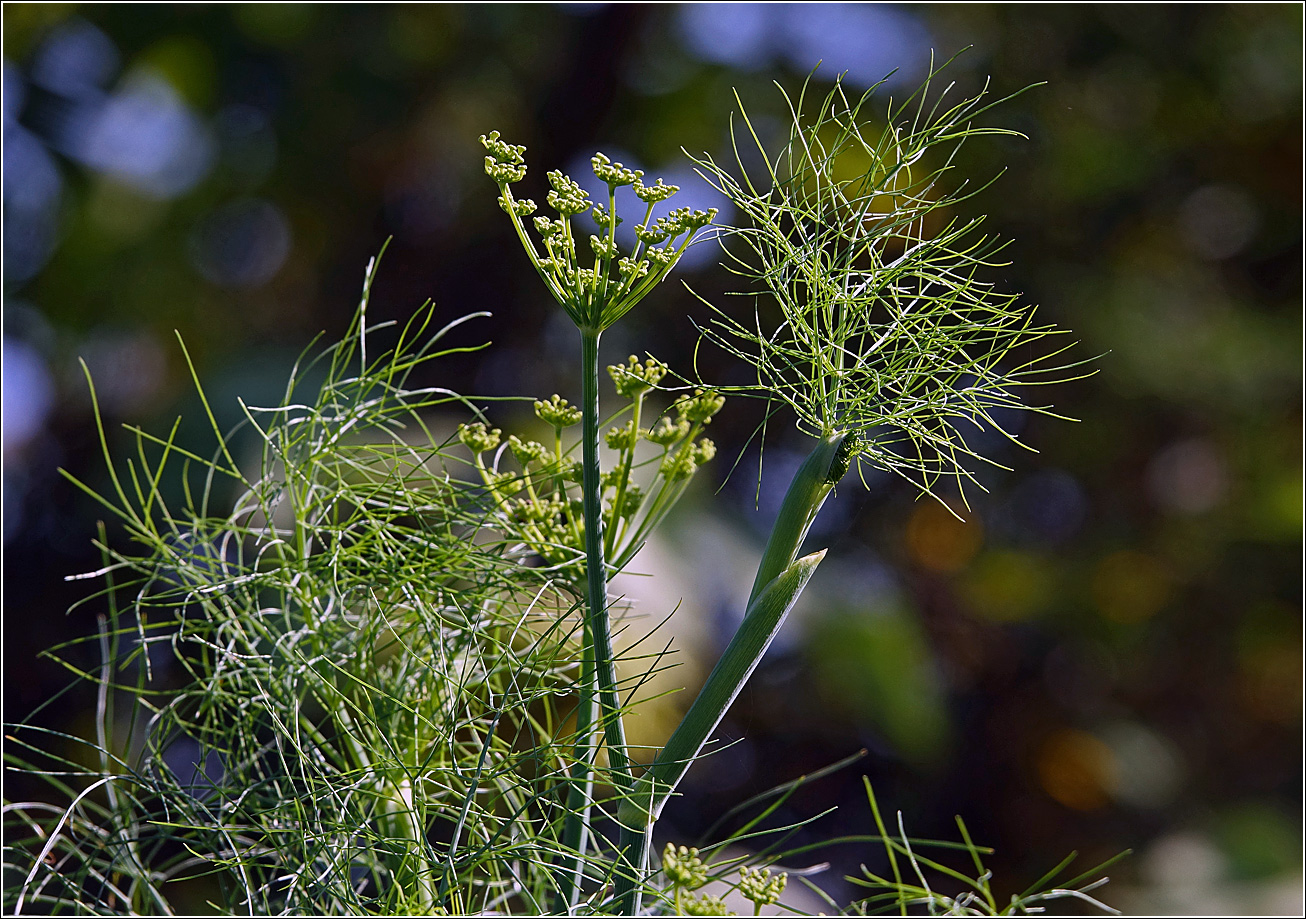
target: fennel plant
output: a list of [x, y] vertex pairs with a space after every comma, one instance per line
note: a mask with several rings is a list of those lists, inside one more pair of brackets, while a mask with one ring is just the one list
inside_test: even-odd
[[[758, 664], [826, 553], [803, 551], [807, 533], [827, 497], [854, 468], [885, 468], [931, 493], [943, 479], [974, 481], [967, 433], [999, 426], [998, 409], [1050, 410], [1020, 401], [1019, 389], [1065, 378], [1076, 366], [1011, 354], [1057, 332], [983, 278], [1000, 248], [951, 210], [973, 192], [951, 174], [956, 150], [972, 137], [1007, 132], [978, 123], [992, 106], [983, 94], [954, 104], [928, 83], [875, 127], [869, 93], [851, 98], [839, 82], [828, 94], [792, 100], [788, 139], [769, 150], [741, 105], [734, 164], [695, 161], [745, 220], [720, 230], [727, 262], [757, 306], [747, 319], [711, 303], [702, 336], [755, 368], [751, 387], [672, 386], [680, 377], [652, 355], [609, 366], [609, 414], [601, 413], [600, 337], [663, 282], [717, 214], [665, 205], [678, 189], [596, 154], [591, 165], [607, 196], [597, 202], [562, 172], [548, 172], [547, 215], [513, 190], [526, 176], [525, 149], [487, 133], [485, 167], [531, 266], [575, 326], [581, 345], [577, 405], [558, 394], [530, 401], [546, 441], [499, 429], [480, 401], [443, 388], [411, 388], [412, 371], [449, 354], [429, 303], [398, 331], [367, 323], [373, 262], [351, 332], [313, 361], [325, 380], [313, 388], [298, 367], [279, 406], [241, 408], [258, 446], [256, 462], [238, 462], [231, 433], [213, 427], [217, 448], [207, 458], [135, 428], [135, 456], [117, 461], [99, 430], [113, 492], [98, 499], [131, 539], [127, 550], [101, 536], [100, 598], [108, 605], [98, 671], [78, 671], [63, 647], [50, 654], [98, 688], [97, 736], [86, 740], [13, 725], [6, 755], [11, 767], [41, 773], [69, 804], [6, 803], [6, 908], [18, 912], [169, 913], [188, 884], [226, 912], [387, 914], [724, 912], [724, 900], [702, 888], [712, 878], [736, 888], [758, 911], [779, 901], [786, 881], [766, 868], [786, 855], [779, 837], [743, 864], [718, 841], [699, 849], [671, 845], [651, 864], [656, 820]], [[619, 679], [610, 578], [629, 564], [717, 448], [703, 434], [729, 392], [786, 408], [814, 445], [789, 487], [758, 567], [742, 623], [671, 737], [642, 772], [630, 756], [623, 723], [635, 688], [663, 666], [663, 654], [624, 650], [627, 680]], [[896, 875], [860, 879], [878, 893], [851, 906], [1018, 912], [1053, 895], [1088, 897], [1075, 883], [997, 906], [974, 844], [960, 825], [976, 880], [919, 855], [928, 842], [888, 833], [868, 786], [876, 839], [886, 846]], [[938, 899], [919, 868], [925, 864], [969, 885], [962, 898]], [[178, 474], [187, 486], [184, 505], [170, 507], [160, 483]], [[617, 188], [632, 186], [643, 212], [618, 215]], [[740, 833], [747, 836], [797, 785], [791, 782]], [[623, 252], [616, 226], [634, 219], [636, 246]], [[920, 882], [902, 881], [894, 856], [907, 857]], [[444, 430], [431, 421], [437, 411], [467, 419]], [[602, 467], [600, 438], [615, 459]]]

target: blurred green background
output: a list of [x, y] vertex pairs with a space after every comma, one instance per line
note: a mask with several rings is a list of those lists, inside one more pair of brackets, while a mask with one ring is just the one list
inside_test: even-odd
[[[391, 237], [373, 299], [374, 317], [403, 317], [431, 296], [447, 318], [485, 308], [495, 315], [464, 333], [495, 348], [445, 364], [439, 382], [476, 394], [573, 394], [574, 337], [529, 270], [484, 174], [477, 136], [493, 128], [527, 147], [536, 180], [556, 165], [579, 176], [595, 149], [686, 186], [676, 203], [713, 203], [679, 151], [725, 153], [734, 88], [762, 120], [783, 118], [773, 80], [793, 90], [819, 61], [818, 84], [841, 72], [862, 88], [895, 71], [883, 94], [914, 88], [930, 60], [972, 46], [947, 72], [965, 91], [989, 78], [1000, 95], [1046, 80], [992, 116], [1030, 138], [968, 147], [962, 168], [979, 179], [1009, 171], [969, 206], [1012, 245], [994, 280], [1040, 304], [1044, 319], [1076, 330], [1080, 356], [1101, 355], [1095, 376], [1046, 393], [1076, 424], [1031, 417], [1019, 432], [1038, 454], [991, 448], [1014, 471], [987, 473], [963, 524], [888, 478], [840, 491], [813, 536], [833, 551], [814, 588], [722, 730], [741, 742], [698, 767], [660, 831], [687, 840], [735, 801], [866, 747], [866, 759], [795, 797], [782, 818], [841, 805], [808, 839], [870, 829], [858, 776], [864, 771], [916, 835], [953, 836], [952, 814], [963, 814], [1010, 894], [1074, 849], [1094, 859], [1134, 847], [1104, 898], [1133, 912], [1301, 912], [1302, 752], [1302, 8], [1296, 4], [1144, 5], [92, 5], [4, 5], [4, 704], [7, 720], [23, 718], [65, 682], [63, 671], [36, 661], [37, 650], [95, 629], [96, 602], [62, 615], [88, 588], [63, 576], [95, 568], [96, 506], [56, 474], [61, 465], [92, 484], [104, 481], [79, 356], [92, 370], [107, 419], [159, 430], [180, 411], [190, 449], [209, 449], [173, 330], [183, 335], [225, 423], [236, 421], [236, 395], [256, 405], [275, 401], [293, 360], [318, 332], [338, 336], [355, 307], [365, 262]], [[677, 520], [665, 557], [710, 561], [691, 583], [700, 609], [696, 646], [708, 661], [727, 633], [737, 593], [727, 556], [754, 557], [800, 444], [774, 431], [757, 508], [745, 409], [715, 423], [718, 485], [741, 449], [746, 457], [718, 495]], [[671, 284], [604, 338], [608, 360], [638, 349], [688, 369], [701, 307]], [[716, 303], [730, 284], [705, 245], [679, 275]], [[838, 877], [876, 859], [873, 847], [842, 846], [820, 883], [843, 896]], [[67, 699], [40, 717], [80, 731], [90, 713]], [[727, 382], [740, 370], [710, 356], [703, 374]]]

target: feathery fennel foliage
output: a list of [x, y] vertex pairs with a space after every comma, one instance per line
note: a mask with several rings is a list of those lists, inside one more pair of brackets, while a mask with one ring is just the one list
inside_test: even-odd
[[978, 121], [1005, 100], [989, 101], [986, 91], [955, 103], [947, 100], [952, 87], [931, 93], [938, 70], [913, 95], [890, 107], [882, 123], [869, 112], [876, 87], [851, 97], [840, 81], [822, 97], [807, 82], [796, 100], [784, 94], [791, 118], [787, 140], [771, 150], [741, 104], [739, 123], [731, 126], [736, 163], [722, 166], [708, 154], [696, 160], [704, 176], [735, 205], [746, 221], [730, 231], [727, 267], [749, 284], [737, 295], [766, 301], [746, 321], [713, 304], [703, 337], [756, 368], [757, 384], [739, 391], [782, 404], [792, 412], [799, 430], [818, 439], [842, 432], [854, 434], [857, 459], [905, 478], [927, 493], [943, 478], [974, 481], [967, 459], [993, 463], [967, 445], [967, 436], [987, 428], [1021, 443], [1004, 429], [1000, 409], [1052, 413], [1047, 406], [1022, 403], [1020, 390], [1063, 380], [1081, 363], [1054, 364], [1070, 343], [1036, 355], [1029, 346], [1066, 331], [1035, 323], [1035, 309], [987, 279], [1005, 244], [979, 232], [981, 219], [959, 217], [953, 208], [986, 188], [953, 176], [956, 156], [966, 141], [987, 135], [1021, 136], [1008, 129], [985, 126]]
[[[222, 912], [257, 914], [727, 914], [721, 890], [736, 889], [758, 913], [779, 903], [788, 878], [767, 868], [811, 850], [783, 848], [802, 823], [768, 830], [764, 823], [806, 778], [787, 783], [742, 806], [753, 814], [734, 833], [652, 853], [655, 822], [773, 640], [826, 552], [800, 553], [822, 503], [857, 461], [900, 473], [928, 492], [942, 476], [968, 480], [966, 432], [999, 425], [998, 410], [1024, 408], [1017, 391], [1061, 378], [1078, 365], [1024, 351], [1057, 332], [983, 278], [1000, 248], [949, 209], [972, 193], [948, 178], [958, 146], [972, 136], [1009, 132], [974, 125], [991, 107], [981, 96], [949, 107], [926, 86], [875, 135], [865, 119], [870, 93], [852, 101], [838, 82], [811, 112], [800, 94], [788, 143], [770, 157], [746, 114], [742, 125], [765, 158], [765, 177], [697, 161], [748, 222], [725, 230], [732, 269], [777, 302], [780, 320], [768, 328], [761, 305], [748, 325], [714, 306], [703, 336], [756, 367], [757, 385], [738, 390], [788, 407], [815, 445], [791, 483], [761, 559], [742, 623], [668, 742], [641, 771], [627, 749], [623, 724], [635, 690], [663, 665], [663, 653], [616, 652], [609, 578], [628, 565], [716, 449], [702, 434], [725, 400], [710, 386], [660, 402], [667, 366], [651, 356], [607, 367], [618, 407], [600, 415], [599, 337], [662, 282], [715, 212], [658, 208], [678, 190], [596, 154], [591, 163], [609, 198], [594, 204], [571, 177], [549, 172], [548, 218], [511, 190], [526, 174], [525, 149], [486, 134], [486, 170], [532, 266], [582, 338], [578, 405], [557, 394], [532, 403], [550, 442], [507, 435], [469, 398], [443, 388], [410, 388], [411, 372], [451, 353], [429, 303], [400, 329], [366, 323], [374, 262], [350, 333], [293, 374], [279, 406], [241, 408], [258, 450], [247, 458], [203, 401], [217, 444], [208, 458], [135, 428], [135, 455], [120, 463], [99, 431], [113, 489], [97, 499], [127, 534], [131, 548], [100, 534], [103, 620], [98, 670], [80, 672], [67, 645], [49, 654], [98, 691], [94, 739], [10, 725], [6, 764], [45, 778], [63, 804], [5, 803], [5, 908], [15, 913], [174, 914], [204, 898]], [[889, 835], [867, 784], [875, 832], [828, 842], [884, 844], [894, 876], [849, 879], [872, 892], [835, 910], [999, 915], [1026, 912], [1057, 896], [1092, 900], [1082, 878], [1045, 892], [1033, 889], [1000, 908], [964, 823], [956, 845]], [[644, 206], [631, 253], [617, 247], [616, 189], [631, 184]], [[976, 878], [920, 854], [930, 846], [968, 851]], [[582, 265], [573, 218], [588, 211], [600, 228]], [[935, 893], [926, 871], [966, 885], [956, 898]], [[178, 475], [186, 486], [183, 504], [171, 506], [163, 483]], [[448, 432], [433, 426], [437, 412], [467, 419]], [[616, 459], [600, 465], [600, 436]]]
[[[461, 405], [461, 397], [442, 389], [409, 390], [404, 382], [416, 365], [441, 358], [439, 332], [424, 343], [433, 311], [422, 309], [402, 332], [398, 346], [368, 360], [365, 302], [351, 336], [324, 354], [326, 380], [316, 393], [301, 393], [294, 379], [280, 407], [244, 410], [261, 448], [255, 474], [244, 473], [220, 431], [218, 451], [208, 460], [137, 429], [137, 457], [122, 467], [109, 458], [117, 500], [103, 502], [123, 522], [138, 552], [105, 551], [105, 595], [114, 612], [103, 633], [104, 665], [97, 675], [103, 731], [91, 748], [92, 770], [77, 765], [88, 757], [70, 752], [49, 776], [58, 787], [93, 781], [53, 830], [27, 806], [9, 807], [34, 836], [13, 909], [44, 909], [69, 901], [91, 912], [167, 912], [178, 880], [219, 877], [222, 905], [238, 912], [378, 913], [482, 910], [506, 903], [541, 911], [547, 899], [547, 876], [530, 869], [547, 855], [562, 806], [551, 785], [571, 754], [565, 721], [581, 652], [580, 626], [565, 585], [524, 562], [525, 548], [499, 531], [484, 493], [463, 486], [449, 440], [425, 427], [425, 412]], [[177, 465], [204, 485], [186, 508], [166, 508], [157, 483]], [[217, 511], [225, 485], [238, 491], [230, 514]], [[17, 745], [38, 746], [30, 731], [18, 731]], [[11, 864], [23, 866], [11, 834]]]

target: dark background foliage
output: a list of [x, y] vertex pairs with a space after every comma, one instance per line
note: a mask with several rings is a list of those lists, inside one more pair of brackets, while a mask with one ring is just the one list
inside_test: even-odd
[[[375, 293], [374, 316], [403, 318], [430, 296], [448, 317], [485, 308], [495, 315], [465, 332], [495, 348], [444, 365], [442, 383], [480, 394], [572, 394], [573, 337], [530, 273], [482, 172], [477, 135], [494, 128], [528, 147], [533, 179], [557, 165], [578, 174], [596, 148], [682, 183], [697, 202], [682, 150], [725, 153], [734, 88], [762, 120], [784, 116], [772, 80], [794, 90], [819, 60], [818, 84], [842, 71], [863, 88], [899, 67], [884, 95], [916, 85], [930, 58], [973, 46], [946, 73], [966, 90], [989, 78], [1000, 95], [1046, 80], [992, 116], [1030, 138], [969, 147], [962, 168], [980, 178], [1009, 171], [971, 205], [1010, 246], [996, 279], [1078, 334], [1080, 355], [1100, 355], [1097, 375], [1046, 394], [1076, 424], [1032, 418], [1019, 433], [1040, 452], [997, 451], [1012, 471], [987, 474], [963, 525], [888, 479], [845, 492], [823, 518], [824, 582], [727, 721], [725, 735], [747, 739], [699, 767], [662, 829], [680, 842], [745, 795], [868, 747], [865, 760], [794, 798], [788, 817], [840, 805], [809, 837], [869, 830], [858, 775], [862, 771], [918, 835], [952, 835], [951, 814], [963, 813], [979, 841], [996, 847], [999, 884], [1020, 887], [1073, 848], [1092, 859], [1135, 847], [1107, 898], [1152, 911], [1298, 910], [1301, 825], [1301, 636], [1302, 8], [1292, 4], [1168, 5], [150, 5], [4, 5], [4, 698], [6, 719], [25, 718], [67, 679], [36, 651], [95, 628], [96, 601], [62, 615], [88, 588], [63, 576], [95, 568], [96, 506], [56, 474], [61, 466], [93, 484], [104, 481], [78, 356], [94, 373], [108, 420], [160, 429], [180, 411], [188, 446], [208, 444], [172, 330], [184, 336], [225, 422], [236, 421], [235, 398], [274, 401], [294, 358], [318, 332], [338, 336], [354, 308], [365, 262], [391, 237]], [[749, 452], [707, 520], [680, 519], [680, 550], [711, 558], [693, 533], [730, 533], [751, 553], [794, 443], [775, 431], [756, 513]], [[699, 305], [671, 284], [605, 338], [611, 359], [638, 347], [684, 369], [691, 363]], [[714, 425], [720, 481], [747, 440], [754, 420], [746, 409]], [[716, 303], [730, 279], [706, 257], [678, 273]], [[89, 709], [70, 696], [39, 717], [84, 730]], [[827, 853], [837, 875], [876, 855], [849, 845]], [[739, 370], [712, 356], [703, 375], [726, 381]]]

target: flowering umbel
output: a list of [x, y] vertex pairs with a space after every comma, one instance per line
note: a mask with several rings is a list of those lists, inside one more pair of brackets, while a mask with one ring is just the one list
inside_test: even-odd
[[[514, 198], [511, 186], [526, 177], [525, 147], [506, 143], [496, 130], [480, 138], [487, 152], [484, 170], [500, 189], [499, 205], [509, 216], [532, 263], [556, 300], [580, 329], [601, 333], [628, 312], [669, 273], [699, 231], [714, 220], [717, 209], [676, 208], [654, 219], [655, 207], [678, 192], [678, 186], [664, 184], [660, 178], [652, 185], [643, 184], [643, 170], [630, 169], [597, 152], [591, 161], [594, 173], [607, 187], [608, 203], [593, 202], [577, 182], [555, 169], [547, 174], [550, 187], [545, 200], [558, 217], [536, 216], [532, 224], [540, 243], [535, 242], [523, 219], [536, 211], [534, 200]], [[646, 209], [635, 231], [637, 242], [631, 253], [623, 255], [616, 239], [616, 227], [624, 221], [616, 212], [616, 188], [630, 185]], [[573, 218], [588, 211], [599, 227], [599, 233], [588, 236], [589, 265], [582, 265]]]

